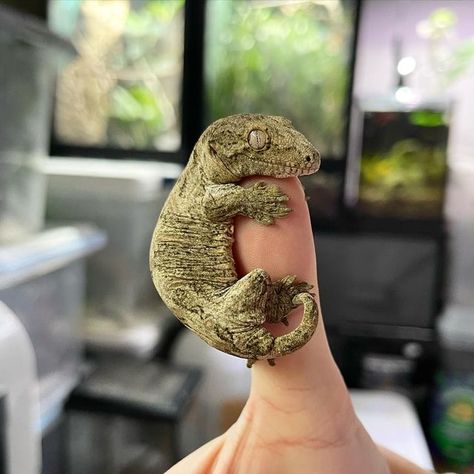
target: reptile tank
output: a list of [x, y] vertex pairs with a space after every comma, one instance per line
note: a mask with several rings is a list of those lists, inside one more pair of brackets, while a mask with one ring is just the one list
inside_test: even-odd
[[352, 180], [352, 197], [357, 213], [362, 216], [382, 218], [430, 220], [440, 218], [442, 214], [447, 164], [447, 151], [449, 131], [449, 105], [439, 102], [426, 103], [410, 106], [394, 101], [366, 101], [357, 103], [355, 114], [360, 141], [353, 152], [358, 154], [359, 159], [352, 160], [353, 167]]

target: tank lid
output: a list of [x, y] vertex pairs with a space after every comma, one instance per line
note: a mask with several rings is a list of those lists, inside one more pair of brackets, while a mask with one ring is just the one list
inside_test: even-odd
[[93, 253], [104, 246], [106, 242], [106, 234], [93, 225], [80, 224], [53, 228], [32, 236], [20, 242], [0, 247], [0, 289], [8, 288], [56, 270], [65, 266], [70, 263]]
[[59, 191], [66, 193], [70, 197], [84, 196], [86, 192], [110, 200], [147, 200], [155, 198], [167, 182], [172, 182], [178, 178], [182, 170], [182, 166], [174, 163], [156, 162], [145, 162], [129, 160], [118, 160], [79, 158], [53, 158], [43, 160], [42, 165], [44, 172], [48, 176], [49, 186], [49, 192], [53, 193]]

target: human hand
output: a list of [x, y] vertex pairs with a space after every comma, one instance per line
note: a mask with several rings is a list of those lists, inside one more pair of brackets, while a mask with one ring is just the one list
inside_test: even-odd
[[[276, 367], [270, 367], [265, 360], [256, 362], [252, 368], [252, 383], [249, 398], [238, 420], [227, 432], [202, 447], [171, 468], [169, 474], [239, 473], [252, 474], [266, 473], [277, 474], [305, 473], [326, 474], [420, 474], [426, 472], [386, 450], [379, 449], [373, 442], [355, 415], [347, 389], [329, 350], [322, 318], [313, 337], [303, 348], [292, 354], [276, 359]], [[272, 226], [262, 226], [248, 217], [237, 217], [235, 224], [235, 236], [234, 255], [239, 275], [243, 276], [254, 268], [266, 269], [274, 282], [289, 274], [296, 274], [298, 279], [313, 284], [318, 298], [315, 250], [308, 210], [302, 186], [296, 178], [279, 179], [263, 178], [270, 183], [277, 184], [290, 198], [288, 205], [294, 210], [286, 218], [276, 220]], [[286, 333], [297, 326], [301, 318], [302, 308], [297, 308], [289, 317], [289, 327], [271, 324], [266, 327], [274, 334]], [[246, 182], [256, 181], [253, 177]]]

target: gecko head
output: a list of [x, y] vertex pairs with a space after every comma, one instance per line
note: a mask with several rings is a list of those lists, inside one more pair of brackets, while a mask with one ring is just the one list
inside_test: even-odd
[[255, 114], [241, 114], [227, 117], [216, 121], [207, 128], [199, 141], [204, 153], [203, 164], [206, 174], [216, 183], [236, 182], [245, 177], [254, 175], [269, 176], [280, 178], [294, 176], [308, 175], [318, 171], [320, 164], [320, 154], [316, 149], [301, 133], [294, 129], [290, 121], [284, 117]]

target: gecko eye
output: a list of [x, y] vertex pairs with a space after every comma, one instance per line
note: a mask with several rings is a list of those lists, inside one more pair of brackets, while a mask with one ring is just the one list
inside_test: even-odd
[[256, 150], [261, 150], [266, 147], [268, 137], [266, 133], [262, 130], [259, 129], [255, 129], [251, 131], [250, 132], [248, 136], [248, 142], [251, 147]]

